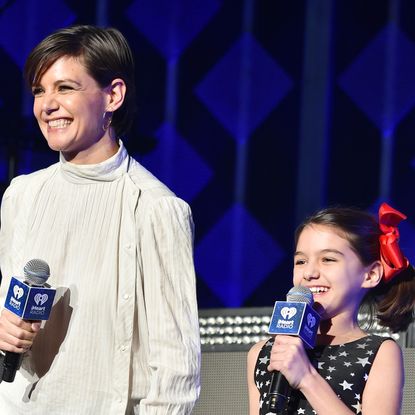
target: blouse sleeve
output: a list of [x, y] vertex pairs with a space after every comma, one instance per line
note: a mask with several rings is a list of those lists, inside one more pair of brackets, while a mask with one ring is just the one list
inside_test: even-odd
[[144, 225], [142, 247], [142, 256], [145, 304], [149, 335], [149, 362], [151, 375], [149, 393], [140, 403], [140, 415], [156, 415], [166, 414], [173, 415], [190, 414], [200, 390], [199, 378], [200, 368], [200, 344], [193, 255], [193, 223], [190, 208], [184, 201], [173, 196], [159, 198], [150, 209], [149, 216]]
[[[12, 270], [11, 263], [11, 258], [16, 255], [18, 256], [21, 253], [16, 253], [10, 252], [11, 240], [17, 237], [16, 234], [20, 236], [20, 227], [23, 224], [17, 224], [16, 219], [18, 214], [19, 202], [20, 197], [23, 190], [21, 185], [23, 181], [20, 177], [13, 179], [11, 185], [6, 190], [3, 195], [1, 205], [0, 234], [0, 264], [2, 275], [6, 275], [10, 274]], [[4, 303], [5, 290], [0, 288], [0, 303], [2, 307]], [[4, 285], [3, 280], [1, 285]]]

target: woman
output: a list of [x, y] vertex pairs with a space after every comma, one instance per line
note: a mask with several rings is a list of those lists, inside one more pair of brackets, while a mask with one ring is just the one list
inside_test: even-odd
[[51, 268], [50, 284], [58, 289], [50, 319], [42, 330], [37, 323], [21, 320], [5, 309], [0, 316], [0, 350], [26, 354], [14, 383], [0, 385], [0, 406], [2, 413], [58, 414], [189, 414], [198, 395], [200, 354], [192, 247], [193, 226], [190, 208], [130, 156], [119, 137], [128, 130], [134, 111], [134, 64], [129, 46], [119, 31], [88, 26], [74, 26], [54, 32], [34, 48], [27, 60], [25, 74], [34, 96], [34, 114], [50, 148], [60, 152], [60, 161], [46, 169], [14, 179], [3, 196], [0, 239], [0, 254], [3, 279], [1, 294], [4, 298], [11, 275], [21, 275], [25, 263], [32, 258], [44, 259]]
[[294, 255], [294, 285], [308, 287], [313, 293], [316, 308], [322, 319], [315, 349], [306, 353], [299, 338], [281, 335], [253, 346], [248, 355], [248, 376], [250, 407], [250, 415], [268, 414], [268, 391], [272, 376], [271, 371], [280, 371], [294, 389], [285, 409], [285, 414], [304, 414], [335, 415], [357, 414], [396, 415], [400, 414], [404, 376], [401, 349], [392, 339], [368, 334], [360, 328], [357, 319], [359, 308], [363, 302], [369, 305], [369, 310], [376, 311], [380, 323], [394, 331], [405, 330], [411, 321], [415, 299], [415, 285], [414, 270], [399, 250], [397, 225], [405, 216], [384, 203], [379, 211], [379, 223], [371, 215], [359, 210], [346, 208], [331, 208], [323, 210], [310, 217], [296, 231], [296, 251]]

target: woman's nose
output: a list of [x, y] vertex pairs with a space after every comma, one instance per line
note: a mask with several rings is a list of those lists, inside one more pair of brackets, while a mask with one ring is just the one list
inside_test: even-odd
[[59, 105], [55, 95], [53, 93], [47, 94], [46, 93], [43, 95], [42, 110], [48, 115], [52, 114], [51, 113], [59, 108]]

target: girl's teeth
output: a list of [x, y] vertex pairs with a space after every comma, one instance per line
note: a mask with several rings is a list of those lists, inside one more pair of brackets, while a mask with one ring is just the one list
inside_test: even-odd
[[317, 293], [326, 292], [328, 291], [328, 288], [324, 287], [310, 287], [310, 289], [313, 293]]

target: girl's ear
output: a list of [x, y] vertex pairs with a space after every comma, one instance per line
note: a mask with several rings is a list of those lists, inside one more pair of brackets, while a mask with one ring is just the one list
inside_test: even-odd
[[380, 261], [375, 261], [375, 262], [371, 264], [368, 268], [363, 281], [362, 284], [362, 288], [372, 288], [376, 286], [381, 282], [383, 275], [384, 272], [383, 267]]

